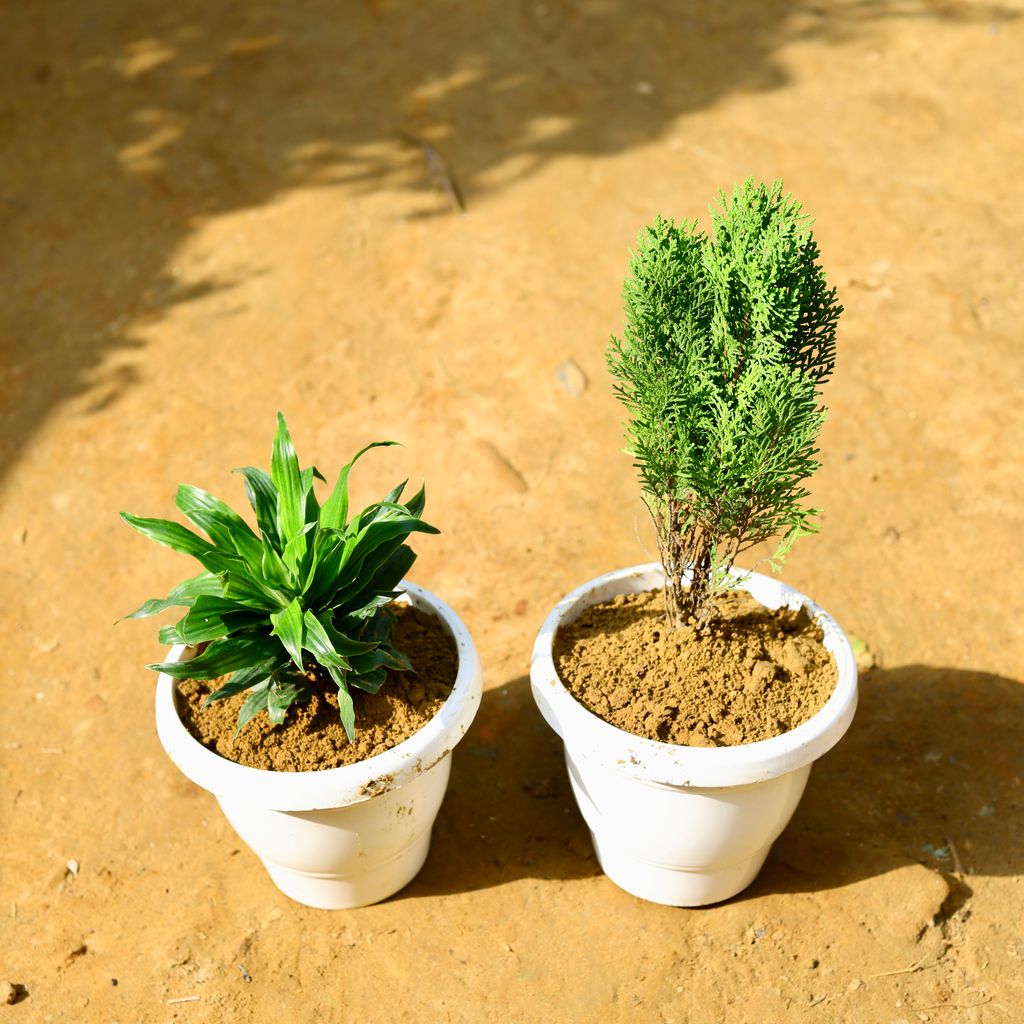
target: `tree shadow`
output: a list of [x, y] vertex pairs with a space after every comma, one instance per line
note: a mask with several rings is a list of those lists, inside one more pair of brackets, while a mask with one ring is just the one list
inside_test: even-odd
[[523, 878], [567, 880], [594, 876], [600, 873], [586, 826], [576, 808], [566, 771], [561, 740], [543, 720], [531, 697], [529, 679], [524, 675], [485, 693], [477, 719], [454, 754], [451, 781], [434, 829], [430, 855], [421, 873], [396, 899], [481, 890]]
[[941, 872], [962, 888], [974, 876], [1016, 876], [1024, 872], [1024, 684], [985, 673], [915, 666], [869, 672], [860, 680], [860, 704], [852, 727], [837, 747], [815, 764], [803, 799], [790, 825], [776, 843], [759, 878], [745, 895], [808, 892], [841, 887], [916, 862]]
[[776, 89], [788, 80], [776, 51], [796, 38], [840, 43], [887, 19], [1004, 20], [1016, 15], [997, 4], [962, 5], [864, 0], [832, 5], [774, 0], [723, 0], [702, 4], [483, 0], [475, 4], [329, 3], [325, 0], [160, 4], [154, 0], [52, 0], [15, 6], [6, 14], [0, 81], [0, 130], [7, 166], [0, 193], [8, 292], [0, 316], [0, 396], [4, 401], [0, 472], [5, 474], [56, 405], [81, 397], [80, 416], [97, 415], [147, 379], [141, 355], [146, 327], [175, 307], [248, 278], [260, 268], [240, 266], [227, 276], [182, 286], [172, 264], [181, 242], [211, 217], [257, 206], [296, 186], [343, 189], [339, 202], [361, 192], [396, 191], [396, 219], [449, 215], [449, 200], [433, 189], [421, 149], [407, 138], [429, 143], [444, 157], [472, 209], [483, 197], [524, 179], [560, 155], [609, 156], [660, 137], [682, 115], [709, 107], [731, 92]]

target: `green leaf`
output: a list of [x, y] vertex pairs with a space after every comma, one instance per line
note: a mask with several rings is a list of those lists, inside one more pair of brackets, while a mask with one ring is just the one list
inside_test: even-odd
[[290, 539], [285, 547], [282, 557], [284, 563], [293, 574], [294, 579], [306, 574], [301, 572], [307, 552], [308, 536], [309, 532], [317, 527], [317, 523], [313, 521], [304, 525], [295, 536]]
[[173, 607], [191, 606], [199, 595], [221, 596], [222, 586], [220, 579], [207, 570], [194, 577], [186, 580], [172, 588], [166, 599], [152, 599], [145, 602], [138, 610], [122, 618], [129, 619], [148, 617]]
[[209, 542], [177, 523], [162, 519], [142, 517], [120, 512], [122, 519], [139, 532], [150, 539], [171, 549], [201, 559], [215, 549]]
[[314, 477], [323, 481], [324, 479], [314, 466], [302, 470], [300, 474], [301, 486], [303, 497], [303, 518], [306, 523], [318, 523], [320, 507], [316, 496], [313, 484]]
[[281, 725], [284, 721], [286, 711], [294, 701], [308, 700], [311, 692], [308, 683], [304, 685], [296, 680], [290, 679], [277, 678], [272, 682], [268, 692], [267, 707], [269, 718], [274, 725]]
[[331, 672], [335, 678], [338, 688], [339, 716], [346, 734], [347, 739], [351, 743], [355, 741], [355, 713], [353, 701], [344, 679], [339, 680], [334, 674], [337, 670]]
[[277, 432], [274, 441], [271, 460], [271, 478], [278, 491], [278, 517], [281, 528], [281, 539], [286, 543], [298, 534], [304, 523], [304, 499], [300, 472], [296, 453], [283, 415], [279, 411]]
[[381, 667], [360, 675], [353, 674], [348, 677], [348, 681], [351, 685], [371, 694], [376, 694], [387, 679], [387, 672], [386, 668]]
[[414, 532], [437, 533], [435, 528], [409, 515], [402, 518], [372, 522], [347, 539], [345, 548], [337, 560], [341, 563], [332, 578], [326, 571], [316, 579], [309, 593], [313, 602], [324, 601], [334, 606], [359, 592], [363, 587], [365, 578], [361, 574], [363, 565], [373, 552], [381, 548], [371, 566], [383, 564], [409, 534]]
[[173, 646], [179, 644], [185, 644], [184, 638], [179, 635], [176, 626], [172, 625], [165, 625], [160, 628], [158, 635], [158, 642], [163, 645]]
[[372, 442], [359, 451], [347, 465], [343, 467], [330, 497], [320, 510], [320, 527], [338, 529], [344, 527], [347, 520], [349, 500], [348, 493], [348, 478], [351, 470], [360, 457], [373, 448], [381, 447], [394, 446], [399, 443], [392, 441]]
[[390, 648], [384, 647], [378, 647], [370, 652], [350, 657], [351, 671], [355, 677], [360, 677], [366, 674], [374, 672], [380, 668], [386, 669], [390, 668], [400, 671], [408, 671], [411, 667], [407, 658]]
[[335, 648], [325, 628], [312, 612], [308, 610], [304, 614], [305, 636], [304, 645], [305, 649], [311, 652], [319, 664], [326, 668], [332, 667], [349, 670], [349, 663]]
[[175, 627], [183, 642], [192, 647], [266, 622], [266, 613], [246, 609], [235, 602], [218, 597], [201, 596]]
[[259, 712], [267, 709], [270, 685], [272, 680], [268, 678], [254, 686], [239, 712], [235, 733], [236, 737], [250, 720]]
[[213, 641], [202, 653], [192, 660], [183, 662], [168, 662], [148, 665], [147, 668], [178, 678], [208, 679], [229, 673], [278, 656], [280, 651], [280, 645], [268, 635], [247, 635], [242, 637], [232, 637]]
[[277, 518], [278, 493], [271, 479], [263, 470], [253, 467], [242, 467], [233, 471], [244, 476], [248, 498], [256, 516], [258, 528], [271, 539], [276, 547], [282, 544], [280, 525]]
[[271, 613], [270, 617], [273, 627], [272, 634], [278, 636], [300, 672], [304, 671], [302, 655], [304, 636], [304, 627], [303, 614], [299, 600], [295, 598], [286, 608], [278, 612]]
[[194, 524], [204, 530], [217, 546], [235, 551], [257, 569], [262, 549], [259, 540], [245, 521], [227, 505], [201, 488], [183, 484], [178, 487], [175, 504]]
[[408, 482], [408, 478], [391, 490], [382, 500], [381, 505], [392, 505], [398, 502]]
[[250, 607], [269, 611], [280, 610], [288, 604], [288, 598], [285, 593], [269, 586], [239, 568], [234, 571], [229, 571], [223, 574], [223, 593], [225, 598], [233, 599]]
[[235, 672], [224, 685], [206, 697], [203, 702], [204, 708], [213, 702], [233, 696], [253, 686], [259, 682], [266, 681], [273, 672], [280, 667], [280, 662], [273, 659], [268, 659]]
[[425, 483], [416, 494], [405, 505], [410, 514], [418, 518], [422, 515], [425, 505]]
[[261, 571], [264, 578], [275, 587], [293, 588], [295, 583], [295, 576], [286, 566], [276, 548], [267, 534], [262, 532], [262, 546]]
[[407, 575], [417, 557], [414, 551], [403, 543], [390, 553], [383, 547], [363, 563], [355, 585], [363, 588], [354, 592], [352, 586], [338, 592], [332, 600], [341, 600], [348, 608], [347, 614], [362, 617], [368, 617], [364, 609], [374, 609], [388, 604], [398, 594], [397, 587]]
[[366, 641], [356, 640], [338, 631], [334, 626], [330, 612], [325, 612], [315, 616], [326, 634], [333, 649], [346, 658], [367, 653], [376, 649], [377, 641]]

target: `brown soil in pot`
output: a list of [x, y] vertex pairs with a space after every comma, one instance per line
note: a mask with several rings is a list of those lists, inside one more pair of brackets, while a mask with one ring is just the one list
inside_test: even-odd
[[672, 631], [665, 614], [664, 593], [660, 590], [621, 596], [595, 606], [557, 632], [554, 653], [556, 667], [567, 688], [585, 707], [614, 726], [637, 735], [669, 743], [693, 746], [727, 746], [758, 741], [782, 734], [807, 720], [824, 706], [836, 685], [838, 674], [834, 659], [822, 645], [823, 632], [804, 611], [768, 610], [743, 590], [727, 593], [719, 599], [719, 615], [702, 634], [690, 627]]
[[326, 675], [308, 703], [291, 705], [283, 724], [275, 727], [264, 713], [254, 717], [238, 736], [234, 736], [238, 713], [247, 695], [243, 693], [202, 708], [202, 701], [221, 684], [221, 680], [183, 680], [179, 685], [179, 712], [183, 722], [196, 739], [225, 758], [256, 768], [283, 771], [303, 771], [331, 768], [355, 763], [392, 748], [428, 724], [449, 696], [458, 670], [457, 648], [437, 617], [424, 610], [397, 606], [393, 645], [411, 659], [415, 672], [392, 672], [376, 695], [351, 687], [356, 715], [356, 738], [349, 744], [339, 719], [336, 685]]

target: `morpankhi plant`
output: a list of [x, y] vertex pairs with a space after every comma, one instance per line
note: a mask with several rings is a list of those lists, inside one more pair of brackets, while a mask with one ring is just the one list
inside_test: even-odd
[[200, 488], [180, 484], [175, 504], [188, 520], [208, 535], [209, 541], [176, 522], [121, 513], [124, 520], [151, 540], [196, 558], [205, 571], [173, 588], [165, 599], [147, 601], [128, 618], [147, 617], [177, 605], [189, 609], [176, 624], [162, 627], [159, 638], [165, 644], [207, 645], [194, 659], [146, 666], [177, 678], [214, 679], [231, 673], [229, 680], [207, 698], [207, 703], [249, 690], [238, 719], [239, 730], [261, 710], [279, 725], [292, 703], [309, 699], [323, 669], [337, 686], [341, 722], [350, 741], [355, 737], [355, 716], [350, 686], [375, 694], [385, 680], [388, 669], [410, 670], [408, 659], [391, 646], [393, 619], [388, 606], [417, 555], [404, 542], [412, 532], [439, 533], [421, 519], [425, 490], [401, 503], [404, 483], [349, 520], [348, 476], [356, 461], [371, 448], [393, 445], [391, 441], [371, 443], [343, 467], [330, 497], [321, 507], [314, 492], [314, 478], [324, 479], [314, 467], [301, 470], [284, 417], [279, 412], [269, 474], [252, 466], [240, 469], [255, 516], [257, 531], [228, 506]]
[[712, 209], [712, 237], [699, 230], [696, 221], [673, 222], [659, 217], [640, 234], [624, 289], [626, 324], [622, 339], [613, 338], [607, 355], [617, 394], [628, 410], [627, 445], [640, 473], [645, 500], [654, 521], [665, 574], [669, 613], [675, 625], [705, 625], [714, 613], [714, 600], [739, 552], [774, 537], [780, 538], [770, 562], [776, 570], [796, 538], [816, 531], [817, 510], [806, 507], [806, 479], [818, 467], [816, 441], [825, 413], [819, 390], [834, 368], [836, 324], [842, 309], [824, 277], [809, 219], [778, 182], [768, 186], [747, 181]]

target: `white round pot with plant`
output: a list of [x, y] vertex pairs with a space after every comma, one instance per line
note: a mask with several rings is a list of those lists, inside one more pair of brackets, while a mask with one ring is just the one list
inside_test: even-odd
[[754, 880], [772, 845], [788, 823], [806, 786], [812, 763], [838, 742], [851, 723], [857, 705], [857, 673], [849, 640], [830, 616], [799, 592], [768, 576], [744, 573], [737, 584], [768, 608], [805, 608], [824, 634], [824, 645], [837, 661], [838, 684], [822, 710], [794, 729], [773, 738], [738, 746], [698, 747], [663, 743], [618, 729], [585, 708], [562, 683], [552, 651], [557, 633], [592, 605], [664, 586], [663, 566], [653, 563], [604, 574], [573, 591], [552, 610], [536, 638], [531, 665], [532, 693], [544, 718], [562, 739], [573, 794], [590, 831], [602, 869], [620, 887], [641, 898], [668, 905], [697, 906], [727, 900]]
[[[472, 722], [482, 694], [481, 667], [469, 632], [450, 608], [427, 591], [403, 580], [415, 557], [404, 541], [412, 532], [437, 533], [421, 519], [424, 491], [403, 504], [401, 487], [349, 519], [347, 478], [353, 464], [372, 444], [345, 466], [328, 501], [321, 506], [313, 491], [314, 469], [300, 470], [283, 416], [279, 418], [269, 474], [249, 467], [242, 470], [255, 515], [256, 531], [222, 502], [196, 487], [180, 486], [177, 507], [209, 540], [174, 522], [122, 514], [128, 523], [151, 539], [197, 558], [205, 571], [174, 588], [166, 599], [148, 601], [130, 617], [144, 617], [178, 605], [188, 609], [178, 623], [161, 629], [160, 640], [174, 646], [167, 660], [157, 665], [156, 715], [159, 738], [171, 759], [188, 778], [214, 795], [241, 838], [255, 851], [278, 887], [295, 901], [327, 910], [367, 905], [393, 895], [415, 876], [427, 857], [432, 826], [447, 787], [452, 751]], [[203, 705], [236, 697], [241, 703], [235, 736], [261, 713], [281, 727], [290, 709], [310, 700], [316, 688], [336, 688], [338, 713], [348, 744], [355, 740], [361, 693], [376, 694], [397, 674], [417, 671], [403, 652], [393, 648], [393, 605], [410, 604], [454, 647], [458, 665], [446, 699], [422, 727], [363, 760], [311, 770], [281, 771], [252, 767], [215, 752], [197, 738], [182, 719], [179, 680], [217, 680]]]
[[[799, 536], [815, 532], [818, 510], [805, 507], [807, 477], [818, 467], [816, 442], [825, 414], [819, 390], [834, 368], [836, 323], [842, 308], [825, 282], [809, 220], [778, 182], [768, 187], [747, 181], [712, 209], [713, 234], [659, 218], [640, 234], [624, 289], [626, 327], [607, 354], [617, 393], [628, 411], [627, 447], [640, 474], [644, 498], [654, 522], [662, 563], [621, 570], [593, 580], [564, 598], [547, 618], [535, 642], [531, 672], [533, 694], [544, 717], [563, 739], [574, 794], [591, 831], [602, 866], [612, 880], [640, 897], [672, 905], [701, 905], [726, 899], [750, 884], [798, 804], [813, 761], [841, 739], [856, 709], [856, 668], [849, 643], [833, 619], [807, 597], [769, 577], [733, 569], [738, 553], [776, 538], [773, 569]], [[614, 654], [627, 644], [620, 625], [598, 626], [600, 615], [618, 616], [626, 594], [664, 593], [664, 608], [640, 650], [666, 666], [668, 682], [653, 692], [667, 716], [651, 736], [647, 720], [626, 731], [610, 721], [641, 707], [647, 669]], [[793, 671], [763, 654], [788, 613], [802, 608], [814, 656], [835, 684], [806, 702]], [[585, 614], [609, 659], [586, 662], [587, 686], [597, 693], [590, 710], [564, 684], [553, 649], [560, 631]], [[742, 733], [748, 724], [737, 714], [733, 739], [717, 727], [682, 741], [662, 742], [665, 721], [693, 723], [694, 701], [713, 723], [732, 713], [731, 699], [770, 710], [780, 698], [795, 699], [799, 713], [770, 721], [767, 731]], [[722, 608], [746, 590], [753, 656], [721, 642], [730, 628]], [[694, 676], [693, 652], [731, 659], [722, 675]], [[717, 677], [731, 680], [729, 694], [712, 690]], [[586, 644], [574, 638], [571, 659]]]

